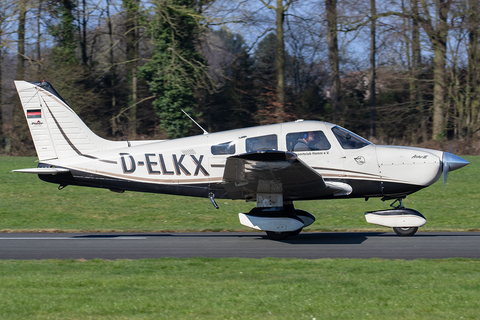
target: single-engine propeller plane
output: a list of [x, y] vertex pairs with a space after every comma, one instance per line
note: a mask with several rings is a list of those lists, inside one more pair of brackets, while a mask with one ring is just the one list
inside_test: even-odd
[[208, 198], [217, 209], [216, 199], [241, 199], [257, 203], [249, 213], [239, 213], [240, 224], [266, 232], [269, 238], [279, 240], [296, 235], [315, 221], [315, 217], [308, 212], [294, 208], [293, 201], [306, 200], [379, 197], [393, 202], [390, 209], [365, 213], [367, 222], [392, 228], [400, 236], [411, 236], [427, 221], [419, 211], [403, 207], [402, 201], [406, 196], [433, 184], [443, 174], [445, 184], [449, 172], [460, 168], [470, 163], [460, 157], [446, 152], [421, 148], [377, 145], [337, 125], [325, 122], [300, 120], [292, 122], [212, 133], [170, 140], [144, 141], [110, 141], [99, 137], [89, 129], [48, 82], [15, 81], [39, 160], [38, 167], [13, 171], [37, 174], [41, 180], [59, 185], [59, 189], [69, 185], [105, 188], [115, 192], [134, 191], [201, 197]]

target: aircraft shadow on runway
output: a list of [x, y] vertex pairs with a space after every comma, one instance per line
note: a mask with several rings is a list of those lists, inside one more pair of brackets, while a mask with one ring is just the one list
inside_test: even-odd
[[[292, 245], [299, 244], [359, 244], [365, 241], [369, 237], [373, 237], [385, 234], [381, 232], [349, 232], [333, 233], [319, 232], [317, 233], [304, 233], [279, 242], [287, 243]], [[229, 233], [228, 232], [214, 233], [209, 232], [207, 233], [141, 233], [133, 234], [95, 234], [74, 236], [72, 237], [77, 239], [88, 238], [92, 239], [96, 238], [109, 239], [109, 238], [114, 239], [120, 237], [124, 238], [135, 237], [174, 237], [197, 238], [219, 238], [219, 242], [223, 238], [246, 238], [255, 240], [272, 241], [263, 233], [243, 233], [239, 232]]]
[[[452, 237], [475, 236], [480, 237], [480, 233], [476, 232], [418, 232], [415, 236], [403, 238], [399, 237], [392, 232], [306, 232], [277, 242], [294, 245], [317, 244], [361, 244], [369, 238], [384, 237], [396, 237], [400, 241], [403, 239], [411, 239], [429, 237]], [[264, 233], [256, 232], [197, 232], [193, 233], [146, 233], [124, 234], [94, 234], [71, 236], [78, 239], [89, 238], [114, 239], [120, 237], [124, 238], [151, 237], [172, 237], [195, 238], [218, 238], [219, 242], [223, 238], [244, 238], [252, 240], [271, 241]]]
[[[288, 238], [286, 240], [280, 241], [282, 242], [294, 245], [317, 244], [360, 244], [364, 242], [369, 237], [381, 235], [383, 233], [375, 232], [371, 232], [367, 233], [363, 232], [349, 232], [331, 233], [320, 232], [316, 233], [304, 233], [294, 237]], [[269, 240], [267, 236], [262, 236], [262, 239]]]

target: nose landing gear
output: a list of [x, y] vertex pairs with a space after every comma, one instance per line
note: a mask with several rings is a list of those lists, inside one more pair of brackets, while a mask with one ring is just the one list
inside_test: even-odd
[[[367, 222], [370, 223], [393, 228], [394, 232], [399, 236], [404, 237], [413, 236], [418, 231], [418, 227], [423, 226], [426, 222], [426, 218], [419, 212], [413, 209], [407, 208], [404, 207], [402, 201], [405, 198], [397, 198], [390, 206], [394, 209], [390, 209], [377, 211], [366, 212], [365, 215]], [[394, 204], [398, 202], [398, 206]]]

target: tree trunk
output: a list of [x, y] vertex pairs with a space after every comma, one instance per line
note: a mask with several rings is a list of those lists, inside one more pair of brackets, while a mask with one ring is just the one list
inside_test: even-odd
[[451, 0], [436, 0], [436, 13], [435, 26], [431, 20], [429, 12], [429, 8], [425, 0], [419, 0], [423, 7], [424, 15], [428, 18], [421, 18], [418, 16], [413, 16], [422, 26], [430, 39], [434, 52], [434, 74], [433, 78], [434, 82], [433, 113], [433, 126], [432, 138], [435, 140], [440, 140], [445, 137], [446, 132], [445, 121], [445, 115], [448, 114], [446, 105], [445, 96], [446, 89], [445, 76], [446, 51], [447, 47], [447, 39], [449, 27], [447, 21], [448, 14], [450, 7]]
[[[111, 17], [109, 10], [110, 4], [110, 0], [107, 0], [107, 9], [106, 7], [107, 15], [108, 26], [109, 42], [109, 55], [110, 71], [109, 69], [110, 77], [110, 94], [111, 106], [112, 112], [117, 113], [116, 98], [116, 68], [114, 56], [114, 48], [113, 31]], [[115, 135], [117, 131], [117, 128], [115, 116], [111, 120], [111, 125], [112, 135]]]
[[18, 29], [17, 34], [18, 38], [17, 71], [16, 76], [17, 80], [23, 80], [25, 67], [24, 68], [25, 45], [25, 32], [26, 10], [26, 0], [20, 0], [19, 5], [19, 12]]
[[86, 6], [86, 0], [82, 0], [82, 33], [80, 38], [82, 61], [82, 65], [86, 66], [88, 62], [87, 47], [87, 27]]
[[445, 71], [447, 43], [448, 27], [447, 18], [450, 4], [448, 0], [438, 0], [437, 5], [437, 23], [435, 35], [433, 40], [434, 54], [434, 78], [433, 117], [433, 140], [441, 140], [446, 135], [445, 117], [447, 106], [445, 99], [445, 92], [446, 88], [445, 77], [446, 76]]
[[39, 0], [37, 16], [37, 49], [36, 47], [37, 53], [37, 62], [39, 63], [41, 59], [41, 17], [43, 0]]
[[[18, 43], [17, 46], [17, 61], [16, 80], [23, 80], [25, 72], [24, 62], [25, 52], [25, 33], [26, 11], [27, 13], [26, 4], [26, 0], [20, 0], [19, 5], [18, 27], [17, 32]], [[14, 99], [14, 107], [11, 112], [11, 115], [5, 118], [3, 123], [5, 149], [6, 153], [10, 153], [12, 146], [12, 140], [14, 132], [14, 123], [15, 113], [16, 109], [21, 110], [21, 104], [17, 95]], [[8, 119], [8, 122], [4, 121]]]
[[336, 122], [339, 120], [339, 100], [340, 88], [339, 65], [338, 40], [337, 37], [337, 15], [336, 8], [337, 0], [326, 0], [325, 5], [326, 3], [327, 24], [328, 28], [327, 29], [328, 55], [330, 67], [330, 80], [331, 84], [330, 91], [330, 95], [332, 104], [333, 114], [333, 121]]
[[134, 139], [137, 134], [137, 68], [138, 46], [138, 10], [139, 0], [124, 0], [124, 6], [126, 9], [127, 16], [126, 25], [126, 55], [127, 61], [126, 66], [128, 83], [130, 88], [128, 106], [129, 110], [128, 114], [129, 128], [129, 138]]
[[[376, 110], [376, 19], [372, 17], [371, 26], [370, 61], [370, 79], [369, 88], [370, 120], [370, 137], [374, 138], [376, 134], [375, 122]], [[376, 5], [375, 0], [371, 0], [371, 16], [374, 17], [376, 16]]]
[[418, 79], [422, 65], [420, 39], [420, 27], [416, 18], [419, 14], [418, 4], [418, 0], [411, 0], [411, 5], [413, 18], [412, 21], [411, 40], [412, 62], [411, 74], [410, 76], [412, 81], [411, 100], [414, 106], [419, 110], [422, 117], [421, 124], [421, 133], [423, 141], [428, 141], [428, 136], [427, 124], [428, 120], [428, 112], [423, 101], [423, 97], [419, 79]]
[[[466, 107], [467, 109], [465, 122], [467, 135], [471, 136], [473, 135], [478, 138], [480, 131], [480, 120], [479, 116], [480, 100], [480, 40], [480, 23], [479, 4], [478, 0], [468, 0], [468, 9], [467, 13], [468, 29], [468, 58], [466, 100], [467, 98]], [[474, 135], [475, 131], [478, 134]]]
[[277, 122], [282, 122], [284, 114], [285, 108], [285, 87], [284, 80], [285, 58], [284, 30], [283, 28], [284, 18], [285, 9], [283, 5], [283, 0], [276, 0], [276, 43], [276, 55], [275, 60], [277, 76], [277, 103], [276, 114]]

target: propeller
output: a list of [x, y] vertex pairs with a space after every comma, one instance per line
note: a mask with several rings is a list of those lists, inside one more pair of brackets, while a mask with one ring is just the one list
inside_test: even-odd
[[449, 171], [453, 171], [463, 167], [469, 164], [469, 162], [462, 158], [451, 153], [445, 152], [443, 152], [443, 158], [442, 162], [443, 164], [442, 168], [443, 172], [443, 186], [445, 187], [448, 176]]

